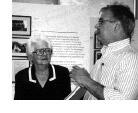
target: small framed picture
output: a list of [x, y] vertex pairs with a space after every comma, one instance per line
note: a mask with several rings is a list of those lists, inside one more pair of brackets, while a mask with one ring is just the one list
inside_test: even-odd
[[24, 39], [17, 37], [19, 38], [16, 37], [15, 39], [13, 36], [12, 41], [12, 56], [15, 57], [20, 57], [18, 56], [22, 57], [26, 57], [27, 56], [26, 53], [26, 47], [28, 39]]
[[16, 82], [15, 81], [15, 76], [17, 73], [18, 72], [21, 70], [26, 68], [30, 66], [29, 60], [25, 59], [19, 59], [21, 58], [12, 60], [12, 83]]
[[133, 0], [134, 4], [133, 8], [134, 6], [134, 13], [135, 19], [138, 19], [138, 1], [137, 0]]
[[101, 49], [102, 48], [102, 44], [97, 40], [97, 37], [95, 33], [94, 35], [94, 49]]
[[26, 56], [14, 56], [13, 55], [12, 60], [28, 60], [28, 57]]
[[101, 50], [94, 50], [94, 65], [96, 61], [101, 58], [102, 54], [100, 51]]
[[24, 16], [16, 15], [12, 15], [12, 35], [25, 36], [31, 36], [31, 16]]

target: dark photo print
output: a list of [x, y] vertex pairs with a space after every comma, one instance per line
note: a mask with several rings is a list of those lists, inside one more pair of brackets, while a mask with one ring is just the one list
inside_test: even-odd
[[12, 20], [12, 31], [27, 31], [27, 26], [26, 28], [25, 24], [23, 20]]

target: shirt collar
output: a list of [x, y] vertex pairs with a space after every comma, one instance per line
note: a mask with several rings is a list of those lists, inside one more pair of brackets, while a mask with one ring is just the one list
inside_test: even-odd
[[[29, 81], [32, 82], [36, 83], [36, 80], [35, 69], [34, 65], [30, 67], [29, 68], [28, 72], [29, 70]], [[54, 66], [51, 64], [48, 66], [49, 70], [49, 76], [48, 80], [51, 81], [55, 80], [56, 79], [56, 75]]]
[[103, 48], [101, 50], [102, 55], [110, 53], [114, 51], [120, 50], [121, 49], [131, 44], [130, 43], [130, 42], [128, 38], [120, 41], [118, 41], [108, 44], [108, 46], [103, 46]]

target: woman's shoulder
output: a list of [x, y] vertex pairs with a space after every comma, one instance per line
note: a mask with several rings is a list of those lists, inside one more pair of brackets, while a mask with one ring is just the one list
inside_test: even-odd
[[28, 68], [25, 68], [16, 73], [15, 77], [16, 79], [20, 79], [27, 78], [28, 74]]
[[58, 79], [62, 79], [69, 80], [69, 72], [68, 68], [60, 65], [54, 65], [56, 75]]
[[56, 65], [54, 64], [55, 69], [66, 70], [68, 71], [68, 68], [60, 65]]

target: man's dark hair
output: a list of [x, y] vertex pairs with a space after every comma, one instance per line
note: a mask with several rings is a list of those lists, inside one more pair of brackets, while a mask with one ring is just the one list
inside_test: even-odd
[[110, 10], [112, 12], [113, 16], [115, 19], [120, 21], [122, 25], [124, 32], [129, 39], [130, 37], [130, 41], [134, 32], [135, 25], [135, 21], [134, 14], [133, 14], [128, 6], [116, 3], [112, 4], [114, 5], [107, 5], [107, 6], [102, 8], [101, 11], [101, 12], [105, 10]]

